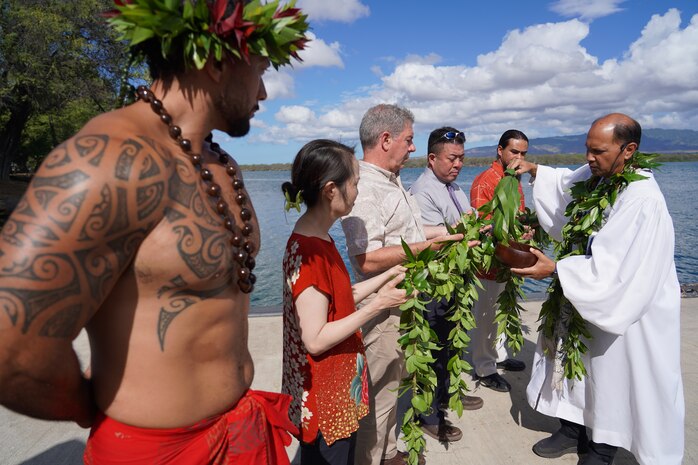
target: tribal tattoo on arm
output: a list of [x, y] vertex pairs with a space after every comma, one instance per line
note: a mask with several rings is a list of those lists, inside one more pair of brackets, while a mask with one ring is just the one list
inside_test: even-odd
[[134, 257], [142, 240], [164, 215], [167, 184], [173, 162], [167, 152], [159, 152], [139, 138], [117, 140], [103, 134], [77, 136], [53, 150], [34, 177], [27, 191], [0, 234], [0, 329], [10, 326], [20, 330], [22, 334], [35, 334], [47, 337], [73, 339], [96, 310]]

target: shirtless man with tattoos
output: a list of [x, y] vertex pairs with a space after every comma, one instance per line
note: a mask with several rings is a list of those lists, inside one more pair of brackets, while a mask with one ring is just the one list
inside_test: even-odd
[[[273, 463], [274, 447], [248, 439], [273, 430], [266, 422], [252, 427], [253, 419], [279, 417], [280, 426], [287, 426], [286, 397], [250, 391], [254, 367], [247, 347], [249, 295], [254, 283], [254, 259], [260, 244], [258, 225], [237, 164], [208, 137], [215, 128], [237, 138], [246, 134], [259, 101], [267, 97], [261, 74], [270, 66], [285, 65], [305, 43], [306, 16], [287, 6], [256, 20], [260, 28], [247, 37], [248, 47], [238, 47], [229, 18], [243, 14], [234, 1], [216, 1], [205, 13], [213, 27], [199, 32], [222, 44], [222, 58], [213, 53], [192, 58], [183, 33], [163, 58], [161, 38], [157, 35], [133, 48], [145, 54], [154, 80], [150, 89], [141, 87], [135, 104], [98, 116], [48, 155], [0, 235], [0, 404], [16, 411], [37, 418], [74, 421], [92, 429], [85, 455], [86, 463], [105, 463], [126, 458], [129, 463], [182, 460], [188, 463], [210, 463], [221, 458], [238, 463]], [[282, 13], [295, 33], [277, 51], [259, 53], [271, 28], [261, 28]], [[91, 376], [84, 376], [71, 343], [84, 327], [88, 333], [91, 351]], [[175, 439], [165, 445], [151, 429], [167, 429], [176, 439], [187, 433], [182, 450], [173, 451]], [[123, 5], [113, 12], [127, 40], [138, 19], [130, 24]], [[134, 442], [112, 442], [119, 431]]]

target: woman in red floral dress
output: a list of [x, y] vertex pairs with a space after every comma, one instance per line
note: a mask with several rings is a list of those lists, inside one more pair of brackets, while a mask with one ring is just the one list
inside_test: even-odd
[[[328, 140], [316, 140], [308, 143], [299, 151], [293, 163], [291, 183], [285, 183], [282, 187], [287, 199], [303, 200], [308, 209], [298, 220], [288, 241], [283, 263], [284, 278], [284, 356], [282, 391], [294, 397], [290, 409], [290, 418], [299, 428], [301, 464], [353, 464], [355, 439], [359, 419], [368, 414], [367, 369], [360, 326], [386, 309], [400, 305], [407, 299], [405, 291], [395, 287], [404, 277], [403, 269], [399, 266], [352, 287], [347, 270], [328, 231], [338, 218], [350, 212], [356, 198], [359, 173], [358, 164], [352, 149], [340, 143]], [[355, 304], [377, 291], [371, 300], [357, 311]]]

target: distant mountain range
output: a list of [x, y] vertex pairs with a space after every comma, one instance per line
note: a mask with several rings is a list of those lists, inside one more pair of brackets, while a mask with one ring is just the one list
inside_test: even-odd
[[[640, 150], [647, 153], [657, 152], [662, 153], [698, 153], [698, 131], [690, 130], [658, 129], [647, 129], [643, 131]], [[558, 154], [574, 154], [583, 153], [585, 149], [586, 133], [577, 135], [563, 136], [530, 139], [528, 154], [533, 155]], [[467, 157], [493, 157], [496, 153], [496, 146], [484, 146], [465, 150]]]

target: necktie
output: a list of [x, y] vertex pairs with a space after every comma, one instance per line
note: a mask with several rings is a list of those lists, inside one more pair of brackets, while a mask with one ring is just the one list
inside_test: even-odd
[[458, 210], [459, 214], [462, 214], [464, 211], [456, 197], [455, 193], [455, 189], [451, 183], [446, 183], [446, 186], [450, 197]]

